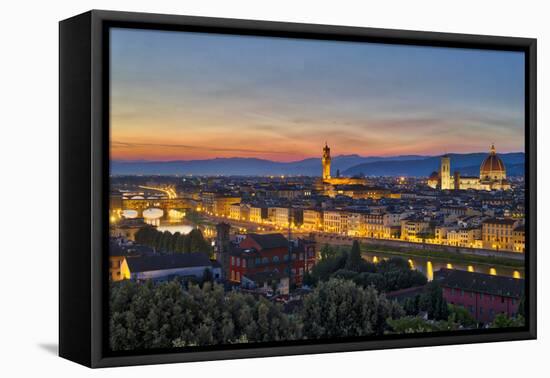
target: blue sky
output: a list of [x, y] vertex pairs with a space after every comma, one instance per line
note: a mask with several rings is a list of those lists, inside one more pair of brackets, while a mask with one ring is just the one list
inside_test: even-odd
[[289, 161], [319, 155], [320, 145], [328, 141], [335, 155], [356, 153], [360, 155], [439, 154], [446, 152], [474, 152], [487, 151], [491, 143], [495, 143], [499, 152], [524, 151], [524, 53], [513, 52], [257, 37], [126, 29], [112, 29], [111, 34], [111, 136], [113, 157], [123, 159], [169, 160], [240, 156]]

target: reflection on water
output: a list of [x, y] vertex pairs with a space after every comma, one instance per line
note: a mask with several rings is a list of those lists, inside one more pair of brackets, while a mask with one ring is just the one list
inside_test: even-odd
[[[489, 265], [479, 264], [478, 265], [455, 263], [457, 262], [449, 263], [443, 260], [430, 259], [418, 257], [407, 258], [407, 260], [410, 267], [421, 272], [427, 277], [429, 281], [433, 280], [434, 271], [437, 271], [442, 268], [462, 270], [468, 271], [508, 277], [512, 277], [518, 279], [524, 276], [524, 269], [511, 268], [499, 266], [498, 269]], [[389, 254], [377, 253], [376, 254], [368, 252], [363, 254], [364, 258], [368, 261], [375, 263], [395, 256]]]
[[192, 231], [197, 226], [201, 231], [204, 237], [208, 238], [212, 238], [216, 236], [216, 231], [214, 226], [206, 225], [202, 225], [196, 226], [189, 224], [185, 223], [181, 223], [175, 224], [169, 221], [164, 223], [157, 225], [157, 230], [162, 231], [162, 232], [167, 231], [173, 234], [177, 232], [181, 234], [187, 234]]
[[179, 232], [181, 234], [188, 234], [194, 227], [190, 225], [186, 224], [176, 224], [178, 225], [170, 224], [162, 224], [164, 225], [159, 225], [157, 228], [158, 230], [163, 232], [166, 231], [173, 233]]

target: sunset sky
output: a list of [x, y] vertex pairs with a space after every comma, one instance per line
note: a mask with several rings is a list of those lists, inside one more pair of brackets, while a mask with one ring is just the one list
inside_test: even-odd
[[327, 140], [334, 155], [389, 156], [407, 154], [439, 155], [446, 152], [485, 152], [494, 141], [498, 152], [524, 151], [524, 58], [523, 53], [358, 43], [123, 29], [111, 30], [111, 157], [118, 160], [186, 160], [222, 157], [252, 157], [280, 161], [291, 161], [320, 156], [322, 146]]

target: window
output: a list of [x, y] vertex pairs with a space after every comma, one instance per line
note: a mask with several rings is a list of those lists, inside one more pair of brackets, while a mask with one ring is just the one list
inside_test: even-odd
[[233, 282], [235, 279], [235, 273], [232, 269], [231, 271], [231, 275], [230, 273], [231, 279]]
[[258, 264], [262, 263], [261, 262], [261, 257], [260, 259], [259, 257], [255, 259], [255, 263]]
[[236, 266], [239, 267], [240, 265], [240, 259], [238, 256], [236, 259]]
[[236, 278], [237, 282], [240, 282], [240, 274], [238, 271], [236, 274]]
[[273, 256], [272, 260], [273, 262], [274, 263], [278, 263], [279, 261], [279, 256]]
[[235, 261], [234, 256], [231, 256], [231, 265], [234, 265], [235, 263]]
[[246, 259], [243, 258], [242, 263], [242, 267], [245, 268], [246, 268], [247, 263], [246, 265]]
[[265, 258], [262, 258], [262, 263], [267, 264], [269, 261], [267, 257], [263, 257]]

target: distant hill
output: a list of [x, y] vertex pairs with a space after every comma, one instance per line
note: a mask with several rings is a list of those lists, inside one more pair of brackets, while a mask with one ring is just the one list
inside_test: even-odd
[[[321, 158], [311, 158], [293, 162], [276, 162], [268, 160], [251, 158], [220, 158], [204, 160], [185, 160], [161, 162], [151, 161], [111, 161], [111, 174], [118, 175], [173, 175], [177, 174], [212, 175], [298, 175], [317, 176], [321, 174]], [[365, 163], [384, 161], [425, 159], [427, 157], [413, 155], [389, 157], [363, 157], [356, 155], [341, 155], [332, 158], [332, 171], [334, 175], [338, 169], [342, 172], [350, 167]]]
[[[420, 177], [429, 175], [433, 172], [438, 171], [440, 164], [440, 156], [434, 157], [427, 157], [423, 159], [411, 160], [387, 161], [383, 161], [362, 163], [349, 168], [342, 173], [347, 176], [359, 175], [374, 176], [415, 176]], [[449, 154], [451, 161], [451, 172], [458, 171], [463, 175], [479, 176], [479, 168], [488, 153], [472, 153], [470, 154]], [[525, 153], [508, 153], [506, 154], [499, 154], [507, 169], [507, 174], [511, 176], [518, 175], [523, 175], [524, 169]]]
[[[202, 160], [184, 160], [163, 162], [153, 161], [111, 161], [111, 175], [183, 175], [187, 174], [200, 175], [256, 175], [260, 176], [271, 175], [294, 175], [321, 176], [321, 158], [311, 158], [293, 162], [276, 162], [262, 159], [234, 157], [236, 158], [221, 158]], [[412, 155], [389, 157], [364, 157], [357, 155], [341, 155], [332, 158], [332, 174], [336, 175], [338, 169], [343, 176], [351, 176], [362, 174], [369, 176], [426, 176], [438, 169], [440, 162], [440, 157]], [[450, 154], [452, 171], [458, 170], [465, 175], [478, 175], [480, 165], [487, 153], [473, 153], [471, 154]], [[506, 165], [510, 175], [518, 175], [523, 174], [524, 153], [519, 153], [499, 154]]]

